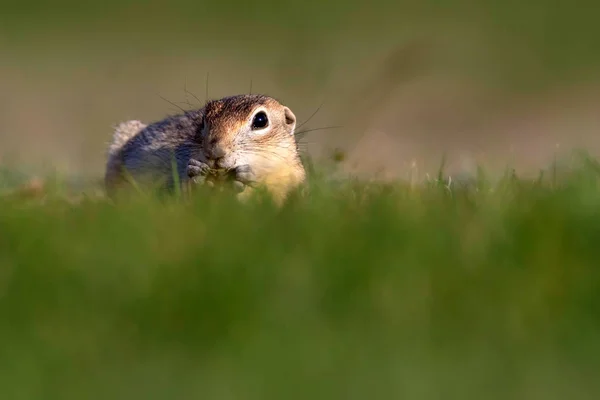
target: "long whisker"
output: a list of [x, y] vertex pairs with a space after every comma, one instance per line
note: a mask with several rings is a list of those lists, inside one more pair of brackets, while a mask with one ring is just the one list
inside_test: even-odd
[[[264, 146], [245, 146], [243, 151], [247, 152], [268, 153], [279, 155], [279, 153], [275, 152], [272, 150], [268, 149]], [[269, 146], [272, 147], [282, 149], [287, 149], [292, 147], [276, 145], [274, 146]]]
[[242, 151], [239, 152], [239, 154], [247, 154], [258, 155], [264, 158], [275, 157], [283, 161], [287, 158], [278, 153], [271, 150], [266, 150], [263, 148], [255, 147], [257, 148], [247, 148]]
[[199, 104], [203, 104], [202, 103], [198, 97], [193, 93], [188, 90], [187, 87], [187, 80], [184, 84], [184, 91], [185, 93], [190, 95], [195, 98], [198, 102]]
[[317, 144], [319, 142], [313, 141], [307, 141], [305, 142], [297, 142], [296, 144], [297, 146], [301, 146], [308, 147], [308, 146], [313, 144]]
[[209, 80], [209, 73], [207, 70], [206, 78], [205, 95], [205, 102], [208, 102], [208, 98]]
[[307, 123], [317, 114], [324, 104], [325, 102], [323, 101], [313, 114], [305, 121], [295, 128], [297, 129], [301, 128], [303, 126]]
[[185, 113], [188, 110], [186, 110], [181, 107], [176, 103], [169, 100], [165, 98], [159, 94], [157, 94], [160, 98], [174, 106], [181, 110], [181, 111]]
[[239, 142], [240, 147], [244, 148], [262, 149], [266, 147], [281, 148], [289, 148], [293, 147], [296, 143], [283, 143], [276, 141], [276, 140], [265, 143], [258, 144], [252, 141], [248, 140], [244, 140], [244, 141]]
[[186, 99], [186, 101], [179, 102], [180, 104], [184, 104], [191, 108], [195, 107], [194, 106], [190, 101]]
[[323, 127], [319, 128], [309, 129], [299, 132], [297, 132], [294, 134], [296, 138], [300, 139], [304, 137], [306, 134], [307, 133], [315, 131], [323, 130], [332, 129], [342, 128], [344, 126], [330, 126], [328, 127]]
[[256, 152], [249, 151], [239, 152], [240, 155], [245, 154], [249, 154], [253, 156], [259, 156], [266, 159], [271, 159], [276, 158], [282, 161], [283, 161], [287, 160], [285, 158], [278, 154], [266, 151], [254, 151]]

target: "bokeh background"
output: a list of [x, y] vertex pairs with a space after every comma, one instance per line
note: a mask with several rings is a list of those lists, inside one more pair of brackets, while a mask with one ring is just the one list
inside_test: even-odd
[[509, 163], [524, 172], [547, 166], [556, 153], [581, 147], [595, 154], [600, 148], [599, 130], [600, 26], [596, 23], [600, 6], [592, 0], [555, 1], [549, 0], [514, 1], [510, 0], [367, 1], [241, 1], [217, 2], [182, 0], [161, 1], [107, 0], [100, 2], [34, 0], [25, 2], [2, 0], [0, 18], [0, 162], [31, 171], [54, 169], [67, 174], [101, 176], [112, 125], [126, 119], [156, 120], [179, 110], [170, 102], [186, 108], [199, 106], [206, 99], [250, 91], [266, 93], [282, 100], [294, 110], [302, 123], [322, 104], [320, 111], [302, 128], [312, 129], [341, 124], [343, 128], [310, 132], [304, 139], [303, 150], [316, 157], [326, 157], [336, 147], [346, 154], [343, 165], [348, 171], [397, 177], [406, 175], [411, 166], [423, 173], [435, 171], [445, 152], [450, 170], [480, 164], [497, 169]]

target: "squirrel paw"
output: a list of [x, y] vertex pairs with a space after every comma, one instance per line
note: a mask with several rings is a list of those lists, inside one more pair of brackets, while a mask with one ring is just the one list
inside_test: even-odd
[[199, 184], [204, 183], [211, 170], [209, 166], [205, 163], [198, 160], [191, 158], [187, 165], [187, 174], [190, 179], [195, 183]]
[[233, 185], [234, 189], [238, 192], [242, 192], [246, 186], [251, 186], [255, 183], [256, 179], [255, 175], [250, 165], [242, 165], [235, 168], [234, 173], [234, 178]]

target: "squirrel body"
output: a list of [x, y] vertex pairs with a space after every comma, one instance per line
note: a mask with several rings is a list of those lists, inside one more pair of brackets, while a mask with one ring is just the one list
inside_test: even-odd
[[109, 147], [105, 175], [105, 184], [108, 195], [113, 197], [120, 188], [129, 187], [132, 183], [144, 185], [148, 184], [167, 189], [174, 189], [177, 180], [181, 186], [191, 183], [208, 183], [212, 185], [227, 175], [241, 198], [250, 193], [254, 187], [264, 186], [277, 202], [283, 201], [290, 191], [304, 182], [306, 174], [300, 158], [295, 137], [296, 117], [290, 109], [271, 97], [262, 95], [237, 95], [207, 102], [202, 108], [167, 117], [162, 120], [148, 124], [135, 120], [126, 121], [116, 127]]

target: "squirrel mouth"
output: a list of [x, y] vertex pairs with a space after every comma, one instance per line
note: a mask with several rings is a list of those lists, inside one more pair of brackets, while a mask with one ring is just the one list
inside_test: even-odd
[[222, 182], [233, 181], [235, 177], [235, 169], [219, 168], [211, 168], [208, 172], [208, 179], [214, 182]]

